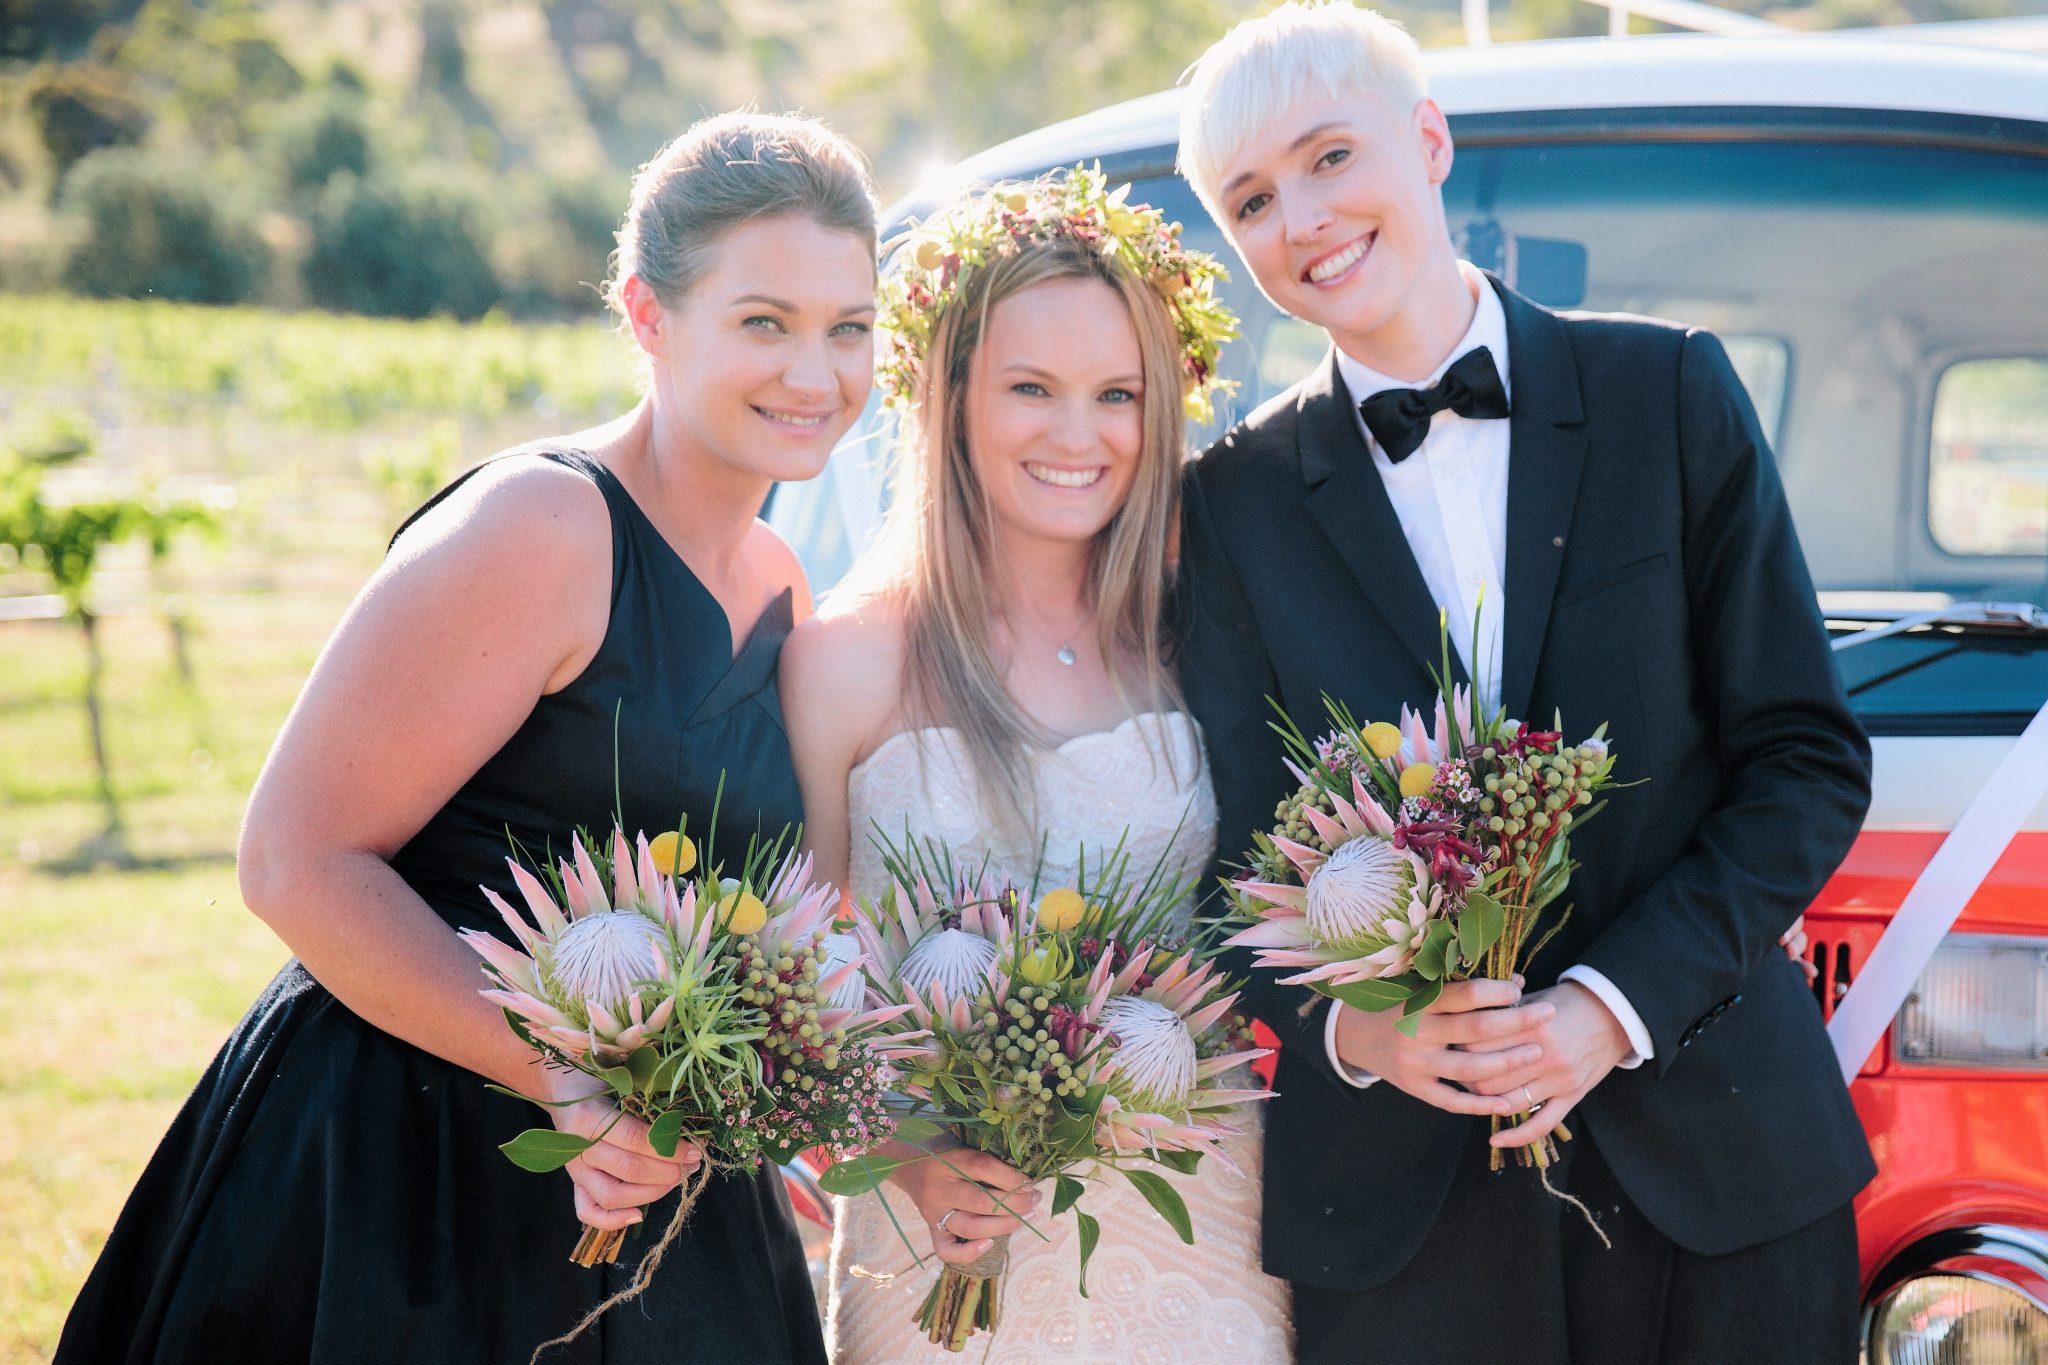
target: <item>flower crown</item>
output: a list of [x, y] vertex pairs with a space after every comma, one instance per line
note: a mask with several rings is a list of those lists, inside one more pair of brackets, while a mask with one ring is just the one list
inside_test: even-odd
[[1126, 203], [1130, 184], [1111, 190], [1098, 166], [1079, 166], [1028, 182], [999, 185], [914, 224], [881, 291], [878, 325], [885, 338], [877, 376], [886, 403], [907, 411], [923, 372], [926, 353], [940, 319], [958, 298], [963, 280], [977, 267], [1031, 245], [1061, 240], [1082, 242], [1125, 264], [1160, 294], [1174, 323], [1182, 354], [1186, 412], [1192, 421], [1207, 422], [1213, 414], [1213, 396], [1238, 387], [1217, 374], [1217, 360], [1223, 344], [1239, 335], [1237, 316], [1213, 294], [1215, 283], [1229, 276], [1213, 255], [1181, 245], [1181, 224], [1167, 222], [1159, 209]]

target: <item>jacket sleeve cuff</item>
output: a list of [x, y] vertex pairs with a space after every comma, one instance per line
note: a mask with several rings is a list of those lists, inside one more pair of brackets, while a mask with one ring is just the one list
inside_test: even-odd
[[1348, 1065], [1339, 1056], [1336, 1043], [1339, 1014], [1345, 1007], [1342, 1003], [1333, 1001], [1327, 1013], [1324, 1034], [1325, 1049], [1332, 1068], [1340, 1079], [1351, 1086], [1362, 1089], [1376, 1083], [1380, 1078], [1373, 1073]]
[[[1620, 1069], [1633, 1069], [1655, 1056], [1651, 1037], [1641, 1017], [1618, 987], [1603, 973], [1586, 964], [1578, 964], [1565, 969], [1560, 975], [1560, 981], [1575, 982], [1594, 994], [1622, 1026], [1632, 1051], [1617, 1064]], [[1334, 1040], [1334, 1028], [1329, 1036]]]

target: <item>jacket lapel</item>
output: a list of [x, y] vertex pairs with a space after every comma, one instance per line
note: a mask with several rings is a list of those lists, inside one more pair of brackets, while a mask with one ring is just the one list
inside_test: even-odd
[[[1319, 374], [1305, 381], [1297, 400], [1299, 455], [1311, 515], [1391, 629], [1391, 633], [1425, 666], [1438, 667], [1441, 657], [1437, 606], [1427, 587], [1372, 458], [1338, 369], [1334, 350], [1328, 354]], [[1463, 679], [1461, 663], [1453, 652], [1452, 666]]]
[[1588, 439], [1576, 367], [1563, 320], [1488, 277], [1502, 298], [1507, 328], [1512, 397], [1506, 537], [1504, 649], [1501, 702], [1509, 716], [1538, 721], [1527, 714], [1576, 500]]

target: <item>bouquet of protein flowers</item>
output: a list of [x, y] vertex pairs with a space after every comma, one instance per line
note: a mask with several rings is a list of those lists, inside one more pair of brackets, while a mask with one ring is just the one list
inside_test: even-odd
[[[1311, 742], [1290, 721], [1279, 728], [1301, 787], [1278, 806], [1274, 831], [1256, 834], [1247, 870], [1233, 885], [1239, 913], [1257, 921], [1227, 942], [1257, 949], [1259, 965], [1301, 970], [1284, 978], [1365, 1011], [1403, 1007], [1402, 1027], [1410, 1032], [1449, 980], [1511, 978], [1564, 922], [1562, 916], [1531, 944], [1540, 913], [1563, 893], [1573, 871], [1569, 832], [1597, 811], [1593, 798], [1610, 782], [1613, 760], [1601, 729], [1579, 746], [1561, 744], [1561, 724], [1548, 732], [1483, 711], [1467, 686], [1441, 687], [1432, 727], [1406, 706], [1398, 723], [1358, 724], [1345, 706], [1325, 700], [1332, 731]], [[1547, 1166], [1557, 1151], [1550, 1137], [1516, 1151], [1523, 1165]]]
[[[636, 1294], [675, 1235], [712, 1169], [749, 1167], [764, 1157], [780, 1162], [814, 1146], [849, 1155], [887, 1137], [887, 1066], [875, 1049], [875, 1030], [901, 1010], [866, 1011], [857, 989], [849, 1003], [845, 987], [860, 976], [858, 960], [826, 945], [837, 898], [831, 886], [812, 882], [809, 859], [784, 854], [781, 843], [751, 845], [739, 877], [721, 877], [715, 866], [693, 879], [697, 851], [680, 830], [630, 844], [616, 831], [608, 853], [590, 850], [581, 835], [546, 883], [508, 858], [532, 922], [486, 887], [485, 894], [515, 933], [517, 948], [481, 931], [465, 931], [495, 986], [482, 994], [503, 1007], [513, 1030], [552, 1066], [577, 1070], [608, 1086], [621, 1110], [650, 1124], [649, 1144], [666, 1156], [687, 1138], [707, 1153], [661, 1241], [644, 1259], [632, 1292]], [[511, 1160], [534, 1172], [558, 1169], [593, 1144], [593, 1138], [537, 1127], [503, 1145]], [[616, 1260], [626, 1232], [586, 1227], [571, 1258], [585, 1267]]]
[[[1227, 1162], [1218, 1143], [1239, 1131], [1226, 1122], [1232, 1107], [1270, 1093], [1219, 1085], [1233, 1069], [1262, 1055], [1231, 1008], [1237, 998], [1206, 953], [1173, 941], [1168, 913], [1185, 895], [1158, 873], [1134, 886], [1115, 855], [1098, 874], [1032, 899], [981, 874], [958, 875], [940, 849], [888, 855], [895, 888], [862, 910], [857, 932], [880, 998], [906, 1006], [897, 1085], [904, 1102], [895, 1134], [906, 1141], [935, 1140], [931, 1161], [959, 1145], [989, 1151], [1033, 1180], [1054, 1178], [1053, 1216], [1072, 1210], [1077, 1225], [1083, 1297], [1087, 1262], [1100, 1234], [1098, 1222], [1076, 1206], [1090, 1183], [1116, 1175], [1130, 1182], [1186, 1243], [1194, 1238], [1185, 1202], [1160, 1170], [1191, 1174], [1205, 1153]], [[976, 1330], [996, 1330], [1008, 1238], [1001, 1238], [978, 1261], [943, 1271], [915, 1317], [931, 1341], [958, 1352]], [[827, 1171], [825, 1187], [842, 1196], [869, 1191], [903, 1162], [858, 1156]]]

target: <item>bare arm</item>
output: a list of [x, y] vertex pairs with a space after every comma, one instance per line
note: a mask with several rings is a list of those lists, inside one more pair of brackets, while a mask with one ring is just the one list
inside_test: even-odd
[[853, 841], [866, 835], [849, 827], [848, 780], [855, 766], [873, 750], [897, 719], [900, 666], [900, 632], [893, 618], [877, 611], [817, 616], [797, 626], [783, 649], [778, 679], [784, 716], [805, 813], [805, 842], [819, 877], [847, 892]]

